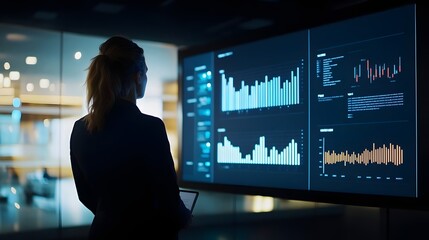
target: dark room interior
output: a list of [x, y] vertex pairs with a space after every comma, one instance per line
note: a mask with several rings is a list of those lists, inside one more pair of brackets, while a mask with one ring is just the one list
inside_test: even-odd
[[[7, 3], [0, 15], [0, 34], [14, 27], [41, 31], [48, 36], [52, 33], [71, 33], [65, 37], [58, 37], [58, 49], [66, 47], [61, 44], [73, 46], [74, 33], [85, 42], [88, 35], [88, 45], [113, 35], [124, 35], [134, 39], [165, 45], [167, 54], [178, 57], [171, 61], [178, 70], [177, 78], [168, 82], [174, 85], [173, 97], [168, 93], [162, 92], [158, 97], [174, 105], [169, 111], [164, 104], [164, 112], [172, 111], [174, 115], [185, 115], [186, 107], [181, 106], [194, 100], [183, 92], [186, 77], [185, 58], [203, 53], [221, 52], [224, 47], [230, 48], [251, 42], [322, 27], [327, 25], [408, 5], [416, 6], [415, 28], [409, 31], [417, 34], [412, 36], [416, 64], [412, 68], [416, 84], [410, 91], [416, 103], [410, 118], [416, 132], [411, 137], [415, 161], [410, 182], [398, 178], [398, 187], [369, 184], [363, 187], [364, 194], [347, 194], [354, 185], [353, 181], [336, 188], [323, 188], [328, 182], [309, 181], [310, 177], [295, 178], [301, 181], [285, 183], [292, 189], [280, 189], [263, 185], [260, 180], [264, 178], [271, 183], [270, 175], [242, 175], [256, 185], [241, 185], [240, 175], [230, 177], [236, 182], [211, 182], [203, 180], [209, 173], [200, 178], [180, 173], [180, 187], [199, 191], [191, 226], [180, 232], [180, 240], [281, 240], [285, 239], [352, 240], [378, 240], [427, 239], [429, 219], [429, 165], [425, 163], [429, 153], [425, 144], [429, 129], [423, 123], [429, 120], [424, 114], [429, 103], [426, 91], [429, 85], [422, 80], [429, 77], [424, 70], [429, 63], [428, 32], [425, 26], [429, 13], [419, 0], [327, 0], [317, 1], [303, 0], [193, 1], [179, 0], [145, 1], [123, 0], [81, 0], [69, 1], [39, 0], [29, 1], [15, 0]], [[34, 188], [32, 193], [25, 192], [27, 204], [34, 199], [42, 208], [23, 217], [12, 212], [20, 207], [12, 204], [6, 197], [2, 197], [7, 185], [0, 172], [0, 215], [0, 236], [2, 240], [84, 240], [90, 227], [86, 222], [69, 224], [60, 211], [51, 210], [67, 208], [67, 203], [50, 201], [52, 190], [60, 185], [54, 183], [47, 190]], [[59, 103], [55, 106], [65, 106], [64, 110], [52, 110], [50, 102], [41, 102], [42, 109], [33, 116], [23, 115], [22, 120], [38, 122], [34, 125], [21, 127], [34, 131], [54, 126], [54, 121], [46, 124], [48, 118], [73, 118], [83, 110], [81, 105]], [[3, 127], [6, 118], [0, 119], [0, 167], [13, 165], [19, 168], [32, 168], [40, 162], [25, 164], [7, 148], [10, 127]], [[187, 128], [175, 117], [166, 117], [166, 122], [172, 125], [175, 139], [179, 142], [179, 168], [185, 168], [181, 147], [185, 148], [183, 141], [195, 142], [194, 148], [198, 148], [198, 134], [192, 131], [193, 125]], [[408, 130], [374, 126], [371, 136], [391, 135], [393, 131], [402, 133]], [[11, 108], [0, 99], [0, 116], [10, 114]], [[0, 61], [4, 64], [8, 46], [0, 42]], [[342, 135], [345, 144], [360, 137], [358, 125], [354, 136]], [[61, 176], [62, 168], [68, 168], [59, 163], [60, 167], [50, 166], [49, 172]], [[0, 85], [0, 96], [9, 94], [2, 75]], [[327, 124], [316, 131], [320, 136], [334, 129]], [[302, 159], [308, 154], [321, 154], [319, 150], [301, 149]], [[329, 118], [330, 111], [321, 111], [320, 123]], [[302, 37], [320, 36], [320, 42], [330, 38], [315, 30], [315, 35]], [[378, 50], [390, 53], [404, 49], [410, 50], [403, 45], [391, 51], [384, 49]], [[408, 116], [408, 111], [396, 111], [394, 117]], [[230, 66], [222, 61], [222, 68], [216, 69], [216, 75]], [[322, 102], [323, 93], [307, 101]], [[226, 128], [219, 127], [212, 135], [220, 136]], [[77, 222], [85, 218], [87, 213], [77, 213]], [[309, 96], [313, 93], [309, 86], [305, 86], [304, 92]], [[350, 33], [346, 28], [344, 36], [350, 37], [354, 34], [350, 26]], [[143, 233], [135, 239], [153, 239]], [[69, 141], [61, 133], [56, 141]], [[30, 231], [18, 223], [23, 219], [29, 227]], [[316, 191], [305, 191], [312, 184], [316, 185]], [[273, 177], [271, 182], [291, 180]], [[273, 122], [273, 131], [283, 130]], [[334, 32], [329, 36], [333, 39], [342, 34]], [[404, 190], [403, 185], [412, 186], [410, 192]], [[401, 193], [390, 198], [389, 194], [397, 191]], [[230, 111], [225, 119], [236, 116]], [[303, 73], [310, 78], [310, 69]], [[57, 73], [60, 79], [67, 74]], [[57, 194], [64, 194], [59, 186]], [[49, 227], [44, 227], [45, 216]], [[211, 110], [221, 108], [215, 104]], [[310, 136], [303, 144], [310, 143]], [[64, 63], [63, 55], [57, 54]], [[31, 103], [22, 107], [33, 107]], [[385, 151], [394, 152], [393, 147]], [[134, 221], [141, 221], [137, 215]], [[32, 51], [34, 46], [26, 46]], [[188, 149], [190, 155], [196, 153]], [[64, 68], [56, 65], [51, 68]], [[19, 85], [20, 91], [26, 88]], [[357, 115], [349, 114], [350, 119]], [[163, 71], [161, 66], [155, 70]], [[377, 103], [377, 99], [368, 105]], [[402, 155], [396, 152], [391, 155]]]

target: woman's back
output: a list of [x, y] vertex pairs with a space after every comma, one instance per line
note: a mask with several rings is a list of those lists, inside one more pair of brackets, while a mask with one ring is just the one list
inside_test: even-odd
[[120, 229], [120, 231], [145, 231], [167, 225], [179, 229], [178, 215], [179, 201], [178, 188], [175, 177], [174, 167], [164, 126], [161, 120], [147, 115], [141, 114], [136, 106], [120, 99], [114, 106], [112, 111], [107, 118], [106, 126], [103, 130], [93, 134], [88, 132], [82, 119], [76, 122], [71, 137], [71, 146], [73, 168], [73, 172], [82, 172], [82, 176], [76, 176], [77, 184], [82, 177], [89, 185], [88, 192], [80, 192], [81, 200], [95, 198], [96, 202], [89, 201], [88, 208], [96, 214], [94, 227], [104, 229]]
[[176, 239], [179, 230], [187, 225], [191, 218], [191, 213], [184, 206], [180, 198], [175, 169], [164, 124], [161, 119], [141, 113], [136, 104], [136, 99], [144, 96], [147, 69], [141, 48], [129, 40], [119, 37], [112, 37], [100, 46], [100, 54], [94, 58], [90, 66], [87, 81], [89, 113], [75, 122], [70, 139], [70, 155], [73, 174], [79, 199], [94, 215], [90, 233], [91, 239], [110, 239], [115, 237], [138, 236], [142, 233], [157, 236], [163, 239]]

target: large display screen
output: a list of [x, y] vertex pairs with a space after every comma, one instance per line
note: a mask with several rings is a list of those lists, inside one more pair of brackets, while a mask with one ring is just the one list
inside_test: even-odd
[[331, 196], [335, 195], [337, 199], [360, 196], [376, 199], [381, 196], [387, 199], [417, 199], [421, 198], [419, 168], [419, 128], [416, 27], [416, 4], [411, 4], [305, 29], [215, 49], [188, 54], [185, 50], [179, 54], [180, 72], [180, 110], [181, 120], [180, 159], [180, 181], [183, 186], [228, 190], [314, 200], [321, 199], [335, 202]]

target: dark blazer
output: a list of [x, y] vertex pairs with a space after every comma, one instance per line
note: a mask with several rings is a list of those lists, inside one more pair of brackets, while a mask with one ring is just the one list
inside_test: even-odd
[[159, 118], [141, 113], [136, 104], [123, 100], [117, 100], [111, 112], [106, 118], [106, 125], [102, 131], [92, 134], [87, 131], [83, 118], [76, 121], [71, 134], [70, 147], [71, 165], [79, 199], [94, 215], [90, 231], [90, 239], [115, 239], [115, 237], [122, 239], [145, 239], [150, 236], [157, 236], [157, 239], [177, 239], [179, 230], [185, 227], [192, 214], [184, 206], [180, 198], [176, 174], [164, 123]]

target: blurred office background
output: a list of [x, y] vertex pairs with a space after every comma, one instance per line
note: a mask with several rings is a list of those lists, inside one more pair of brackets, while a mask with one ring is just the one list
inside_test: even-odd
[[[85, 114], [85, 79], [90, 59], [97, 54], [99, 45], [108, 35], [81, 33], [9, 23], [0, 23], [0, 239], [84, 239], [93, 216], [78, 200], [71, 172], [69, 157], [69, 138], [73, 122]], [[217, 239], [221, 240], [244, 239], [367, 239], [427, 239], [426, 227], [429, 223], [429, 213], [425, 211], [354, 206], [273, 198], [268, 196], [258, 196], [208, 191], [201, 191], [194, 213], [195, 217], [191, 227], [181, 232], [181, 239]], [[161, 117], [166, 124], [174, 158], [177, 165], [178, 157], [177, 113], [178, 89], [178, 62], [177, 55], [181, 44], [134, 38], [145, 50], [149, 67], [147, 92], [145, 98], [138, 101], [140, 111]], [[124, 199], [132, 197], [134, 193], [124, 193]]]

